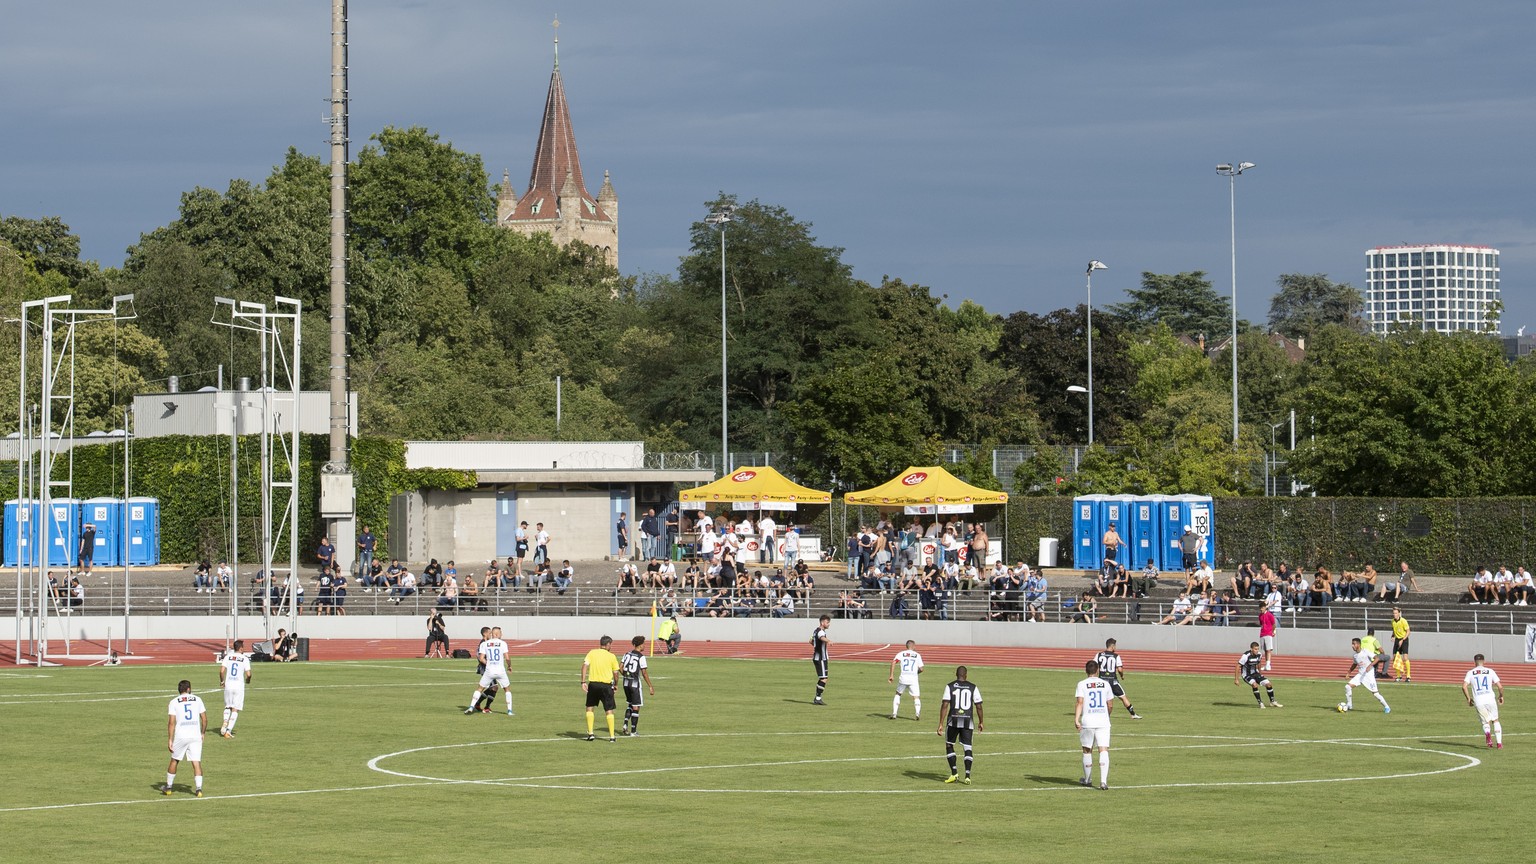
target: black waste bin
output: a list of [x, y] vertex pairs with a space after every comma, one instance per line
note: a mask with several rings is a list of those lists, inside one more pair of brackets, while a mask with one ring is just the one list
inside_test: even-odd
[[309, 661], [309, 655], [310, 639], [307, 637], [299, 637], [296, 641], [296, 655], [295, 659], [299, 661]]

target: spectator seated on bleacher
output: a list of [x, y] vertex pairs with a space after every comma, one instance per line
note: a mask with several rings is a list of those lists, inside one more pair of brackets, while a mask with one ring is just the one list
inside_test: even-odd
[[716, 618], [730, 617], [731, 611], [731, 589], [721, 587], [715, 590], [714, 594], [709, 597], [704, 608], [709, 617]]
[[850, 619], [868, 618], [869, 614], [865, 602], [857, 591], [844, 590], [840, 592], [837, 606], [834, 613], [835, 617]]
[[1086, 591], [1080, 597], [1076, 606], [1069, 619], [1073, 623], [1096, 623], [1097, 601], [1093, 595]]
[[445, 574], [445, 581], [437, 600], [437, 607], [452, 608], [457, 606], [458, 602], [459, 588], [456, 576]]
[[196, 593], [203, 593], [205, 590], [213, 594], [214, 588], [210, 573], [211, 573], [211, 564], [205, 560], [198, 563], [194, 571], [194, 578], [193, 583]]
[[424, 567], [419, 580], [419, 584], [423, 587], [428, 587], [437, 588], [442, 586], [442, 580], [443, 568], [435, 558], [432, 558], [426, 566]]
[[481, 595], [481, 591], [472, 573], [467, 573], [463, 585], [459, 593], [459, 605], [466, 608], [483, 610], [487, 608], [487, 603]]
[[1181, 592], [1173, 603], [1170, 613], [1155, 624], [1180, 624], [1189, 616], [1191, 609], [1191, 601], [1188, 593]]
[[562, 561], [562, 568], [554, 574], [554, 584], [558, 595], [564, 595], [571, 584], [574, 577], [574, 571], [568, 559]]
[[398, 584], [391, 590], [391, 600], [398, 604], [405, 597], [416, 594], [416, 576], [408, 570], [404, 570], [400, 576]]

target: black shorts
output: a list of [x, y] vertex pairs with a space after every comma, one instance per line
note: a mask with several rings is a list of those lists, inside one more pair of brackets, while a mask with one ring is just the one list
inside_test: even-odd
[[626, 682], [623, 686], [624, 694], [627, 704], [637, 707], [643, 706], [643, 696], [642, 689], [639, 682], [632, 684]]
[[1267, 677], [1260, 673], [1256, 673], [1249, 675], [1244, 674], [1243, 680], [1255, 687], [1261, 686], [1267, 681]]
[[951, 723], [946, 726], [946, 742], [952, 745], [958, 741], [958, 742], [967, 747], [972, 746], [974, 730], [971, 726], [962, 726]]
[[1409, 637], [1402, 638], [1393, 640], [1393, 655], [1400, 654], [1405, 656], [1409, 654]]
[[615, 709], [615, 698], [613, 686], [609, 683], [595, 682], [588, 682], [585, 704], [589, 709], [601, 704], [608, 712]]
[[813, 665], [816, 671], [816, 677], [819, 679], [824, 679], [828, 677], [828, 661], [825, 659], [813, 659]]
[[526, 557], [528, 549], [528, 543], [525, 541], [515, 543], [516, 557], [521, 558]]
[[1126, 696], [1123, 686], [1118, 678], [1103, 678], [1110, 686], [1112, 696], [1117, 698]]

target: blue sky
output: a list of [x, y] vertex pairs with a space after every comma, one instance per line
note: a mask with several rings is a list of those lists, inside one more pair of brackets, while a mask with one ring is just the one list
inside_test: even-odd
[[[1082, 301], [1084, 263], [1097, 257], [1112, 268], [1095, 276], [1095, 304], [1119, 301], [1143, 272], [1209, 271], [1219, 291], [1230, 292], [1227, 181], [1213, 170], [1218, 161], [1257, 162], [1237, 186], [1239, 314], [1263, 321], [1279, 273], [1320, 272], [1363, 288], [1364, 250], [1375, 245], [1430, 242], [1478, 243], [1501, 248], [1506, 333], [1536, 320], [1536, 50], [1536, 4], [1525, 0], [1372, 3], [1036, 2], [919, 3], [902, 0], [777, 0], [771, 3], [599, 0], [542, 7], [503, 0], [353, 0], [350, 13], [353, 152], [384, 125], [422, 125], [525, 184], [551, 64], [551, 19], [561, 17], [561, 68], [589, 183], [611, 170], [621, 207], [621, 270], [672, 273], [706, 201], [722, 190], [786, 207], [872, 283], [888, 273], [998, 312], [1047, 311]], [[290, 145], [323, 157], [329, 81], [329, 4], [316, 0], [43, 3], [0, 0], [1, 215], [60, 216], [81, 236], [86, 256], [114, 266], [140, 234], [174, 219], [180, 194], [199, 185], [222, 190], [233, 177], [262, 180]]]

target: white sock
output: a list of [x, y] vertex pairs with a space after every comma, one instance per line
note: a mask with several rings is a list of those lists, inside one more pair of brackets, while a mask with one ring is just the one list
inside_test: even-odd
[[1352, 708], [1352, 688], [1350, 685], [1346, 685], [1346, 695], [1345, 704], [1346, 708]]
[[510, 713], [513, 709], [512, 696], [509, 688], [503, 688], [507, 709]]
[[230, 709], [226, 709], [228, 715], [225, 722], [226, 731], [232, 732], [234, 730], [238, 717], [239, 712]]
[[223, 709], [223, 726], [226, 730], [230, 727], [231, 721], [230, 721], [232, 710], [227, 707]]
[[1378, 701], [1384, 706], [1387, 706], [1388, 704], [1384, 697], [1379, 691], [1373, 694]]
[[1093, 758], [1091, 752], [1086, 752], [1082, 754], [1083, 774], [1083, 779], [1085, 783], [1091, 781]]
[[166, 778], [166, 786], [169, 787], [174, 784], [175, 777], [175, 773], [167, 773]]
[[900, 694], [893, 697], [892, 715], [899, 713], [900, 699]]
[[914, 698], [914, 707], [915, 715], [920, 716], [921, 712], [921, 700], [915, 697]]
[[1492, 725], [1495, 742], [1501, 745], [1502, 741], [1502, 730], [1501, 723], [1495, 721]]
[[484, 692], [478, 688], [474, 693], [468, 707], [473, 709], [479, 702]]
[[1107, 779], [1109, 771], [1109, 762], [1110, 754], [1106, 751], [1101, 751], [1099, 756], [1100, 762], [1100, 775], [1101, 785], [1107, 785]]
[[1487, 721], [1482, 721], [1482, 731], [1487, 735], [1491, 733], [1491, 724]]
[[195, 775], [195, 789], [200, 791], [203, 787], [203, 775]]

